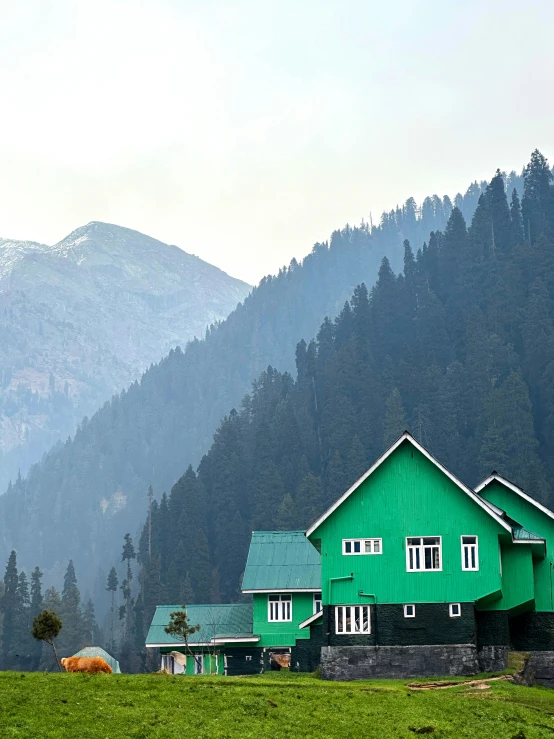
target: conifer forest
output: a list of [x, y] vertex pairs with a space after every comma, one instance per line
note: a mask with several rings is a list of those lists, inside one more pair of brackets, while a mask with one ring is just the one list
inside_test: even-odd
[[[329, 243], [315, 245], [311, 255], [263, 281], [228, 319], [210, 328], [205, 338], [174, 351], [81, 425], [74, 438], [58, 445], [24, 477], [14, 480], [0, 502], [0, 551], [6, 566], [0, 590], [0, 652], [5, 669], [52, 670], [53, 656], [30, 636], [31, 619], [45, 607], [58, 612], [63, 622], [58, 649], [68, 653], [97, 642], [116, 655], [124, 672], [150, 669], [143, 640], [157, 603], [231, 603], [246, 598], [239, 589], [252, 530], [305, 528], [351, 485], [406, 428], [463, 481], [473, 486], [495, 469], [552, 508], [554, 504], [554, 189], [552, 168], [537, 149], [521, 174], [496, 172], [488, 182], [476, 183], [456, 199], [429, 197], [419, 207], [412, 198], [404, 206], [383, 215], [379, 225], [365, 223], [334, 232]], [[101, 507], [112, 515], [106, 525], [98, 514]]]

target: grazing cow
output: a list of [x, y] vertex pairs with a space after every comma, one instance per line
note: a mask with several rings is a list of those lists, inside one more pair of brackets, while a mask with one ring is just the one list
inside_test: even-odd
[[67, 672], [83, 672], [91, 674], [102, 673], [112, 674], [112, 669], [108, 663], [101, 657], [70, 657], [68, 658], [62, 658], [61, 661], [62, 665]]

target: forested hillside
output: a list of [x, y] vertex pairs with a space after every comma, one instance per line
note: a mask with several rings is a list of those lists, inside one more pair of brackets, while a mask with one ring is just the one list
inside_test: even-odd
[[[16, 549], [23, 566], [29, 568], [40, 562], [46, 581], [60, 583], [69, 559], [73, 559], [83, 586], [91, 589], [96, 578], [96, 595], [105, 594], [105, 576], [124, 533], [136, 531], [145, 515], [147, 487], [152, 483], [157, 495], [169, 490], [190, 462], [197, 465], [223, 415], [238, 403], [267, 364], [289, 371], [294, 370], [294, 348], [300, 339], [314, 335], [325, 315], [335, 316], [360, 280], [373, 285], [384, 253], [398, 270], [402, 263], [402, 241], [408, 237], [417, 247], [431, 230], [444, 229], [453, 206], [449, 198], [428, 197], [419, 210], [412, 198], [402, 207], [383, 215], [380, 226], [347, 227], [333, 234], [329, 243], [317, 244], [301, 264], [294, 261], [277, 276], [266, 278], [226, 321], [212, 327], [204, 340], [190, 342], [184, 351], [175, 350], [126, 391], [109, 402], [89, 420], [84, 420], [72, 441], [56, 446], [45, 460], [32, 468], [26, 478], [17, 480], [0, 499], [0, 561], [7, 558], [11, 549]], [[454, 201], [470, 218], [485, 183], [474, 183], [464, 196], [458, 195]], [[521, 179], [513, 173], [509, 176], [515, 186], [520, 186]]]
[[407, 428], [460, 478], [472, 486], [494, 468], [523, 487], [531, 494], [554, 509], [554, 190], [551, 170], [537, 151], [525, 171], [525, 188], [522, 205], [515, 191], [506, 196], [503, 176], [498, 171], [481, 197], [469, 229], [459, 208], [454, 208], [443, 232], [435, 232], [417, 253], [405, 241], [403, 274], [395, 275], [387, 258], [383, 259], [375, 286], [369, 291], [360, 284], [335, 320], [324, 319], [314, 340], [299, 342], [296, 349], [296, 378], [268, 367], [260, 376], [238, 410], [232, 410], [218, 428], [211, 447], [195, 472], [191, 467], [162, 500], [153, 504], [140, 540], [142, 602], [149, 617], [156, 603], [204, 602], [237, 599], [252, 529], [304, 528], [323, 511]]

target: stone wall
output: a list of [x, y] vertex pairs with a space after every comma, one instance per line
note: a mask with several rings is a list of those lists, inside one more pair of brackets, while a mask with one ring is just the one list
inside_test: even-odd
[[528, 685], [538, 684], [550, 688], [554, 688], [554, 651], [537, 651], [530, 654], [524, 669], [522, 682]]
[[480, 670], [477, 648], [472, 644], [452, 645], [400, 646], [340, 646], [323, 647], [321, 651], [321, 660], [322, 678], [329, 680], [348, 680], [381, 678], [402, 679], [417, 677], [456, 676], [469, 676], [477, 674]]
[[480, 672], [500, 672], [508, 668], [508, 646], [479, 646], [477, 652]]

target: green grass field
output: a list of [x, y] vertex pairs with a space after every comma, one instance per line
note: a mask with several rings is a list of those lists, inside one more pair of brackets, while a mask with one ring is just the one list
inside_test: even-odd
[[0, 673], [0, 737], [41, 739], [60, 737], [75, 739], [95, 738], [248, 737], [307, 737], [376, 738], [429, 736], [433, 737], [531, 739], [554, 736], [554, 692], [545, 688], [527, 688], [504, 682], [492, 682], [487, 690], [464, 685], [453, 689], [421, 692], [410, 690], [403, 681], [381, 681], [346, 683], [329, 683], [312, 677], [281, 673], [251, 677], [189, 677], [162, 675], [105, 675], [18, 673]]

